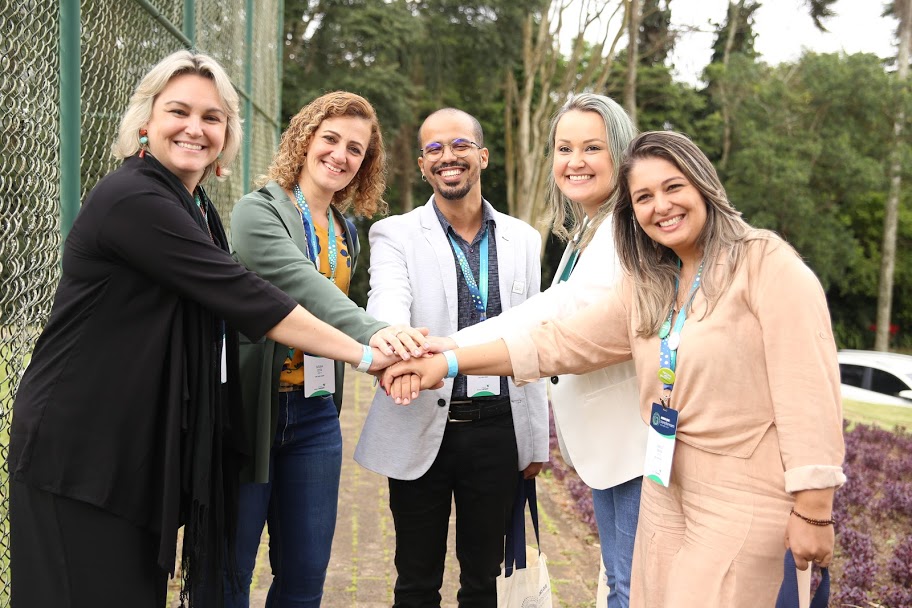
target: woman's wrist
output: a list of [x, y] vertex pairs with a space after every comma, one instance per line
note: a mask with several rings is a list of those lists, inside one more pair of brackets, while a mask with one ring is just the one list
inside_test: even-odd
[[351, 363], [352, 367], [357, 371], [364, 373], [368, 371], [373, 361], [373, 349], [367, 345], [359, 345], [361, 348], [361, 355], [360, 360], [356, 363]]
[[799, 512], [793, 507], [790, 512], [790, 516], [796, 516], [807, 524], [820, 527], [825, 526], [833, 526], [836, 524], [836, 520], [832, 517], [824, 518], [817, 518], [809, 517]]
[[795, 493], [794, 511], [808, 518], [818, 520], [829, 520], [832, 516], [832, 511], [835, 488], [828, 488], [824, 489], [804, 490]]
[[459, 368], [457, 359], [454, 350], [446, 350], [441, 353], [445, 358], [447, 366], [447, 372], [444, 378], [455, 378], [458, 373]]

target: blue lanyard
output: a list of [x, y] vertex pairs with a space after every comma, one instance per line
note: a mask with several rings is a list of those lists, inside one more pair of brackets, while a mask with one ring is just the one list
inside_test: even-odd
[[[301, 215], [306, 235], [308, 239], [308, 249], [310, 258], [319, 269], [318, 252], [319, 248], [313, 220], [309, 207], [298, 184], [293, 185], [293, 192], [297, 201], [296, 207]], [[330, 275], [329, 279], [334, 281], [336, 273], [337, 263], [337, 248], [335, 239], [334, 220], [331, 208], [328, 211], [328, 255], [330, 270]]]
[[479, 313], [481, 322], [486, 319], [486, 309], [488, 297], [488, 228], [486, 223], [485, 230], [479, 245], [480, 259], [480, 271], [478, 284], [475, 280], [467, 259], [461, 248], [451, 234], [447, 233], [452, 246], [457, 260], [470, 293], [475, 308]]
[[[671, 392], [676, 379], [675, 373], [677, 360], [677, 353], [681, 340], [681, 334], [687, 315], [687, 310], [690, 306], [700, 285], [703, 266], [702, 262], [691, 286], [688, 298], [678, 314], [672, 328], [673, 304], [667, 318], [661, 327], [658, 334], [660, 338], [660, 367], [658, 375], [663, 385], [663, 395], [661, 400], [663, 407], [668, 407]], [[675, 281], [675, 294], [679, 288], [677, 277]]]

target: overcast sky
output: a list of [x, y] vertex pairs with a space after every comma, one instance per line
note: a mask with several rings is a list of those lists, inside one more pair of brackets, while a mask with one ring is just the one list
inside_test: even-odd
[[[883, 57], [895, 55], [895, 18], [881, 18], [884, 2], [880, 0], [839, 0], [832, 6], [836, 15], [825, 22], [829, 33], [820, 33], [815, 27], [802, 0], [765, 0], [755, 14], [756, 48], [767, 63], [774, 64], [797, 59], [804, 49], [820, 52], [871, 52]], [[693, 83], [699, 78], [699, 74], [710, 59], [713, 27], [709, 22], [718, 23], [724, 20], [729, 0], [671, 0], [672, 21], [675, 26], [691, 26], [703, 31], [683, 35], [677, 44], [672, 60], [679, 79]]]
[[[881, 17], [885, 0], [839, 0], [832, 6], [836, 15], [825, 22], [828, 33], [816, 30], [803, 0], [763, 0], [755, 15], [756, 48], [761, 54], [763, 60], [772, 65], [797, 59], [804, 49], [820, 52], [870, 52], [882, 57], [895, 56], [895, 37], [896, 19]], [[686, 31], [677, 41], [672, 60], [678, 80], [696, 84], [704, 67], [710, 61], [714, 25], [725, 20], [729, 0], [671, 0], [672, 23], [677, 29]], [[573, 26], [578, 17], [580, 4], [599, 0], [576, 0], [567, 19], [569, 26], [563, 31], [562, 42], [565, 52], [569, 51]], [[616, 32], [622, 15], [615, 15], [615, 19], [608, 24], [609, 31]], [[591, 31], [594, 38], [596, 30], [607, 26], [603, 22]]]

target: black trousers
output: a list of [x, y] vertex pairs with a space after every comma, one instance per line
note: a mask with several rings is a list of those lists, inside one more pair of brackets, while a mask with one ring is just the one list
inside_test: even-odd
[[518, 476], [518, 460], [515, 434], [511, 414], [470, 422], [448, 422], [438, 455], [430, 468], [422, 477], [411, 481], [389, 479], [390, 505], [396, 532], [395, 563], [398, 573], [395, 589], [394, 608], [429, 608], [440, 605], [451, 503], [456, 500], [456, 551], [460, 569], [460, 589], [457, 596], [459, 608], [496, 608], [496, 581], [504, 553], [504, 536]]
[[161, 608], [166, 605], [167, 575], [157, 564], [158, 540], [155, 535], [90, 504], [49, 493], [16, 481], [10, 481], [11, 563], [11, 607], [16, 608]]

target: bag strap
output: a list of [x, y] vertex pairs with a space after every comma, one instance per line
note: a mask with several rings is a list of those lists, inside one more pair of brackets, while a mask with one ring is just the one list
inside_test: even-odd
[[[790, 550], [786, 550], [784, 561], [784, 575], [777, 599], [776, 608], [799, 608], [798, 577], [797, 577], [795, 560]], [[822, 578], [814, 596], [811, 600], [810, 608], [825, 608], [829, 605], [830, 585], [830, 577], [828, 568], [821, 568]]]
[[511, 525], [506, 531], [505, 548], [505, 577], [511, 576], [514, 569], [523, 569], [527, 567], [526, 550], [525, 517], [525, 507], [528, 502], [538, 548], [540, 553], [540, 542], [535, 479], [524, 480], [520, 471], [512, 508]]

